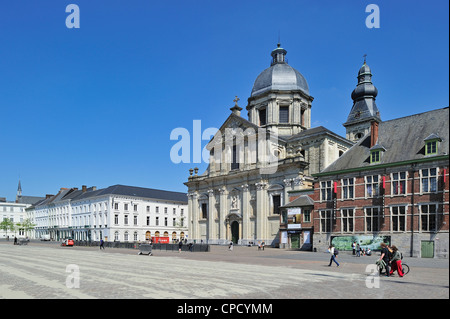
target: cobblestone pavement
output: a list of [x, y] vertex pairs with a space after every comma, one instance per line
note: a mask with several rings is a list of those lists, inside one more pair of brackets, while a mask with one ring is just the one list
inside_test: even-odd
[[83, 299], [98, 298], [152, 298], [163, 299], [254, 298], [293, 298], [297, 299], [318, 298], [449, 298], [449, 260], [404, 258], [411, 267], [411, 272], [403, 278], [396, 276], [389, 278], [375, 276], [366, 267], [374, 263], [376, 256], [358, 258], [341, 252], [338, 258], [341, 266], [328, 267], [329, 256], [324, 253], [299, 252], [267, 248], [259, 252], [256, 247], [235, 247], [232, 252], [223, 246], [213, 246], [210, 253], [192, 252], [154, 251], [154, 256], [138, 255], [136, 250], [111, 248], [103, 251], [93, 247], [61, 247], [54, 243], [31, 243], [26, 246], [15, 246], [7, 242], [0, 242], [0, 298], [35, 298], [52, 299], [79, 298]]

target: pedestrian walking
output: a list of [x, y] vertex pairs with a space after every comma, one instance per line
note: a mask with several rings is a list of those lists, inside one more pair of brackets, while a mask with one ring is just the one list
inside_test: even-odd
[[229, 245], [228, 249], [229, 247], [229, 251], [233, 251], [233, 242], [230, 242]]
[[104, 249], [103, 250], [105, 249], [104, 244], [104, 242], [102, 238], [100, 241], [100, 250]]
[[[389, 277], [390, 275], [390, 269], [389, 265], [390, 259], [390, 254], [389, 248], [387, 244], [383, 242], [383, 243], [380, 244], [381, 248], [381, 255], [379, 260], [382, 261], [380, 260], [384, 261], [385, 265], [386, 273], [386, 277]], [[382, 269], [380, 266], [380, 276], [381, 274]]]
[[264, 251], [265, 243], [266, 242], [262, 241], [261, 245], [262, 247], [263, 252]]
[[178, 244], [179, 248], [179, 252], [180, 254], [182, 249], [183, 243], [183, 242], [181, 239]]
[[394, 245], [391, 247], [393, 252], [392, 254], [391, 263], [391, 269], [389, 275], [393, 275], [393, 272], [396, 270], [400, 278], [404, 276], [402, 264], [402, 255], [398, 250], [398, 248]]
[[356, 241], [352, 243], [353, 256], [354, 255], [356, 254]]
[[361, 248], [359, 244], [357, 244], [356, 249], [356, 256], [359, 257], [361, 256]]
[[341, 265], [337, 262], [336, 258], [339, 252], [338, 251], [333, 245], [330, 245], [328, 250], [331, 255], [330, 262], [328, 266], [331, 267], [333, 261], [334, 262], [335, 262], [338, 268]]

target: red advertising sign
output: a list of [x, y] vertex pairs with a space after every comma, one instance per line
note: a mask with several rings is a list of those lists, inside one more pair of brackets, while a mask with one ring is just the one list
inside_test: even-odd
[[155, 243], [159, 243], [168, 244], [169, 242], [169, 237], [152, 237], [152, 242]]

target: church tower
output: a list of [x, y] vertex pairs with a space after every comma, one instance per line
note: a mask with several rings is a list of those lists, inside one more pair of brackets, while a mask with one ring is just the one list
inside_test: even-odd
[[247, 107], [249, 121], [256, 125], [277, 133], [280, 136], [290, 136], [310, 128], [311, 124], [311, 103], [314, 98], [310, 96], [308, 85], [302, 74], [288, 64], [286, 58], [287, 51], [278, 43], [277, 47], [271, 53], [272, 59], [271, 66], [260, 73], [254, 83]]
[[381, 122], [380, 114], [375, 102], [378, 91], [372, 82], [372, 77], [371, 70], [364, 59], [364, 64], [360, 69], [357, 76], [358, 82], [357, 86], [353, 91], [351, 95], [353, 102], [353, 106], [348, 117], [346, 122], [342, 125], [346, 128], [346, 139], [356, 142], [370, 132], [371, 123], [375, 123], [377, 124]]

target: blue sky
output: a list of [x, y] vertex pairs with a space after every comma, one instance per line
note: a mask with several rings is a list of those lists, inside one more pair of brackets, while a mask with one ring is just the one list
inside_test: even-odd
[[[202, 129], [221, 126], [230, 113], [235, 95], [241, 99], [239, 105], [245, 109], [255, 79], [270, 63], [270, 53], [276, 46], [279, 32], [290, 64], [305, 76], [314, 100], [312, 106], [312, 127], [321, 125], [345, 137], [344, 123], [352, 106], [350, 95], [356, 84], [356, 77], [365, 53], [373, 74], [373, 83], [378, 89], [377, 103], [382, 119], [386, 120], [448, 106], [449, 94], [449, 30], [448, 1], [360, 0], [342, 1], [190, 0], [174, 1], [126, 0], [23, 0], [1, 2], [0, 8], [0, 196], [14, 201], [19, 177], [25, 195], [42, 196], [56, 193], [60, 187], [96, 186], [100, 188], [118, 184], [183, 191], [189, 168], [197, 166], [203, 171], [207, 165], [192, 163], [173, 164], [170, 158], [170, 149], [177, 142], [169, 140], [171, 131], [181, 126], [192, 132], [193, 120], [202, 120]], [[80, 7], [80, 29], [68, 29], [65, 24], [66, 16], [65, 8], [72, 2]], [[380, 29], [366, 28], [366, 5], [376, 3], [380, 10]]]

